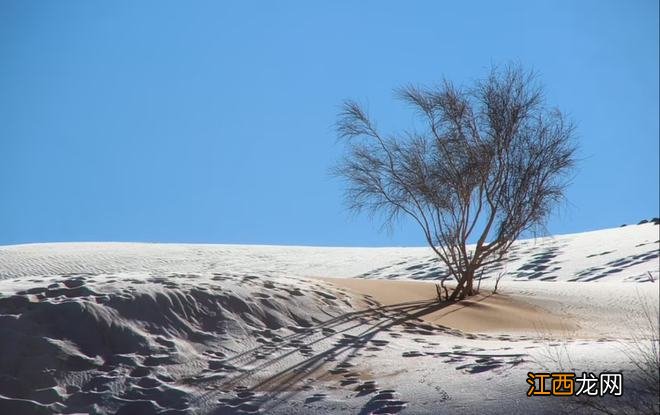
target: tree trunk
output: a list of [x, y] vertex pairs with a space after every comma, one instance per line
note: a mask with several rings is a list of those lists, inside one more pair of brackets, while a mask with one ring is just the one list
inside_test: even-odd
[[453, 291], [451, 297], [450, 295], [449, 301], [455, 301], [460, 293], [462, 292], [463, 287], [465, 283], [465, 279], [464, 277], [459, 280], [459, 281], [457, 285]]
[[471, 296], [475, 294], [473, 281], [474, 283], [474, 272], [469, 272], [468, 275], [463, 291], [463, 296], [462, 294], [461, 299], [465, 298], [467, 296]]
[[467, 297], [475, 294], [473, 286], [474, 276], [474, 270], [470, 270], [464, 272], [461, 279], [454, 290], [449, 300], [454, 301], [457, 299], [461, 300]]

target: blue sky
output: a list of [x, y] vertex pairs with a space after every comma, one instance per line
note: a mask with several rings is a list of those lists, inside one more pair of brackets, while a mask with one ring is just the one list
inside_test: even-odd
[[262, 2], [72, 1], [3, 1], [0, 9], [0, 244], [58, 241], [130, 241], [385, 246], [424, 245], [417, 228], [404, 221], [389, 234], [366, 216], [351, 216], [342, 202], [342, 183], [327, 173], [342, 151], [333, 127], [340, 103], [348, 97], [363, 101], [385, 129], [405, 128], [412, 120], [407, 109], [392, 99], [392, 89], [406, 83], [430, 84], [444, 77], [463, 84], [485, 75], [491, 65], [514, 61], [540, 72], [549, 103], [566, 111], [577, 121], [582, 161], [568, 193], [568, 200], [549, 221], [549, 232], [558, 234], [612, 227], [659, 215], [658, 1], [337, 1]]

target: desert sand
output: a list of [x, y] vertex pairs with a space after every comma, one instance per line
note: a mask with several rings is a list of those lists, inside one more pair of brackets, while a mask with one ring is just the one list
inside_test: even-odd
[[[100, 414], [335, 414], [552, 413], [577, 410], [571, 397], [527, 397], [527, 371], [622, 371], [628, 390], [635, 390], [635, 366], [629, 357], [630, 346], [658, 335], [657, 324], [650, 328], [644, 312], [658, 305], [659, 227], [653, 223], [577, 234], [527, 240], [516, 243], [506, 260], [482, 273], [479, 295], [457, 303], [437, 300], [436, 282], [445, 277], [449, 288], [452, 280], [428, 248], [342, 248], [121, 243], [65, 243], [0, 246], [0, 414], [83, 413]], [[614, 409], [626, 410], [626, 399], [651, 399], [646, 394], [625, 395], [612, 403]], [[494, 279], [502, 273], [497, 294], [493, 293]]]

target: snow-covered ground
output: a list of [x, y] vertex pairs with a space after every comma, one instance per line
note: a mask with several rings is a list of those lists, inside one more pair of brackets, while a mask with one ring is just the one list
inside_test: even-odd
[[[592, 232], [522, 241], [514, 245], [506, 261], [482, 274], [481, 295], [457, 304], [437, 303], [435, 281], [447, 275], [428, 248], [343, 248], [116, 243], [73, 243], [0, 246], [0, 414], [65, 413], [123, 414], [308, 414], [400, 413], [405, 414], [554, 412], [559, 409], [574, 410], [574, 397], [527, 397], [527, 372], [567, 370], [578, 372], [624, 371], [625, 387], [636, 387], [630, 349], [659, 331], [653, 319], [650, 327], [644, 311], [658, 307], [659, 225], [645, 224]], [[625, 412], [627, 394], [611, 403]], [[496, 276], [503, 274], [497, 295], [491, 294]]]

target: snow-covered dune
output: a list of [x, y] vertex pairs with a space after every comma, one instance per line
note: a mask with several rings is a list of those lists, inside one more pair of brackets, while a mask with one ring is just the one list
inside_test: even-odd
[[[123, 414], [368, 413], [436, 414], [441, 413], [553, 412], [570, 401], [527, 398], [526, 372], [558, 369], [559, 359], [547, 358], [557, 346], [570, 353], [574, 371], [635, 370], [620, 345], [637, 338], [645, 322], [643, 311], [658, 302], [659, 226], [652, 223], [605, 230], [516, 242], [507, 259], [481, 276], [481, 295], [455, 305], [437, 302], [435, 281], [448, 276], [428, 248], [344, 248], [117, 243], [32, 244], [0, 247], [0, 414], [65, 413]], [[491, 294], [495, 277], [503, 273], [498, 294]]]
[[[445, 269], [428, 248], [352, 248], [240, 245], [122, 243], [49, 243], [19, 245], [0, 247], [0, 279], [24, 276], [83, 273], [95, 274], [133, 272], [160, 273], [248, 272], [318, 277], [349, 277], [427, 279], [438, 279], [444, 275]], [[598, 280], [630, 281], [647, 279], [646, 271], [658, 273], [657, 266], [648, 267], [658, 261], [659, 226], [649, 223], [575, 234], [524, 240], [515, 243], [503, 264], [491, 270], [491, 274], [507, 271], [506, 278], [536, 280], [593, 281]]]

